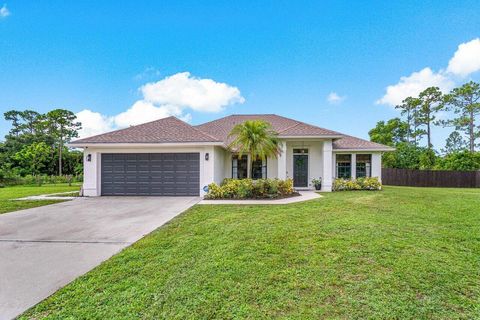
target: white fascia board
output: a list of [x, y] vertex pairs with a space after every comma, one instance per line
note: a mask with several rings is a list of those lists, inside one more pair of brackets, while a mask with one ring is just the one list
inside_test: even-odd
[[333, 152], [337, 153], [346, 152], [389, 152], [397, 150], [394, 148], [384, 148], [382, 149], [333, 149]]
[[328, 135], [310, 136], [285, 136], [279, 135], [278, 138], [283, 139], [339, 139], [344, 137], [345, 136], [337, 135]]
[[180, 147], [203, 146], [221, 146], [224, 144], [221, 142], [187, 142], [185, 143], [71, 143], [67, 144], [68, 147], [77, 148], [86, 148], [90, 147], [101, 148], [147, 148], [170, 147]]

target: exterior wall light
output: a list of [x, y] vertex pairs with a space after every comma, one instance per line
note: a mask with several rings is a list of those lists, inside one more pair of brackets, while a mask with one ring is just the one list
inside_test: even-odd
[[209, 153], [205, 153], [205, 160], [208, 161], [209, 159]]
[[91, 154], [88, 154], [86, 158], [87, 160], [87, 162], [91, 162]]

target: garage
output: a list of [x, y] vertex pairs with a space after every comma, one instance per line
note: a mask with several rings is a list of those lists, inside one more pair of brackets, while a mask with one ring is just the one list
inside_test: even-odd
[[200, 157], [199, 153], [101, 153], [101, 195], [110, 196], [123, 196], [127, 195], [136, 196], [198, 196], [200, 187]]

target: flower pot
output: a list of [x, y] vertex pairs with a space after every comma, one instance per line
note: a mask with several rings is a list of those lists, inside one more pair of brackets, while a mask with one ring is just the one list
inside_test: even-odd
[[315, 189], [317, 190], [321, 190], [321, 184], [315, 184]]

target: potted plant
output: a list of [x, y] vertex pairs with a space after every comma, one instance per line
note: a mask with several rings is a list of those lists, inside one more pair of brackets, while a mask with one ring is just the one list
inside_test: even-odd
[[316, 178], [312, 179], [312, 183], [315, 187], [316, 190], [321, 190], [321, 188], [322, 178], [320, 177], [318, 178]]

